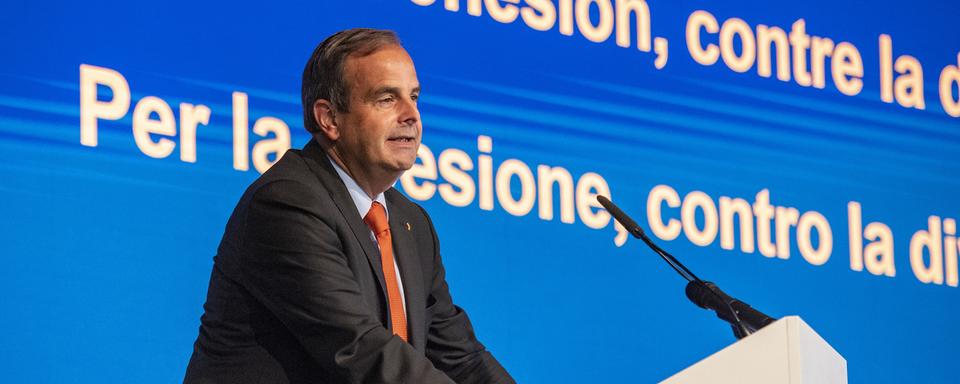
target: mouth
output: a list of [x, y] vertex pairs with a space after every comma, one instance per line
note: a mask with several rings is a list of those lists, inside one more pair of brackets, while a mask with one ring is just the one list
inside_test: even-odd
[[402, 143], [414, 143], [416, 140], [415, 136], [409, 135], [410, 136], [404, 135], [399, 135], [395, 136], [390, 136], [387, 140], [391, 142]]

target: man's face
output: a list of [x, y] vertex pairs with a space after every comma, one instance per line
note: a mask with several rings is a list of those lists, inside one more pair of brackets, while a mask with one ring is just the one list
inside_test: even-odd
[[340, 134], [336, 144], [339, 155], [353, 177], [376, 178], [387, 176], [397, 177], [414, 164], [421, 138], [422, 128], [417, 103], [420, 87], [412, 60], [401, 46], [386, 46], [369, 55], [361, 57], [349, 57], [345, 62], [344, 73], [349, 95], [348, 113], [338, 112], [336, 119]]

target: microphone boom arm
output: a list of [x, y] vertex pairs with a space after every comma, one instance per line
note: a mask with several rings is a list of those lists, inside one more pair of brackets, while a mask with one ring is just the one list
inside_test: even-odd
[[641, 240], [688, 282], [685, 290], [687, 296], [693, 303], [702, 308], [714, 310], [718, 317], [730, 323], [735, 336], [740, 339], [749, 335], [774, 321], [774, 319], [754, 309], [748, 305], [727, 295], [713, 283], [703, 281], [687, 268], [672, 255], [660, 247], [651, 240], [637, 223], [605, 196], [597, 195], [597, 201], [622, 225], [636, 238]]

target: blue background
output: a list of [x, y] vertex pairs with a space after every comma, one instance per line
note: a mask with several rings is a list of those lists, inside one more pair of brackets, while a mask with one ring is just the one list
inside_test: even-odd
[[[296, 148], [310, 139], [302, 127], [299, 93], [302, 67], [317, 43], [335, 31], [358, 26], [395, 29], [414, 58], [424, 91], [421, 102], [425, 142], [437, 156], [445, 148], [459, 148], [477, 160], [476, 136], [492, 136], [494, 167], [507, 158], [567, 168], [575, 179], [587, 171], [602, 174], [616, 201], [646, 228], [645, 197], [653, 186], [666, 183], [683, 195], [693, 190], [750, 200], [762, 189], [770, 189], [772, 204], [818, 211], [830, 221], [834, 239], [832, 259], [821, 267], [803, 261], [793, 240], [790, 260], [774, 259], [719, 248], [719, 238], [706, 248], [693, 245], [685, 237], [659, 242], [701, 275], [772, 316], [800, 315], [847, 359], [850, 382], [955, 382], [960, 332], [957, 287], [921, 284], [911, 272], [907, 250], [911, 234], [926, 227], [929, 214], [955, 218], [960, 120], [947, 116], [939, 106], [936, 81], [943, 65], [958, 64], [957, 4], [949, 2], [838, 1], [772, 2], [651, 1], [652, 32], [670, 40], [669, 64], [661, 71], [653, 67], [653, 54], [574, 36], [532, 30], [520, 20], [507, 24], [444, 9], [441, 1], [426, 8], [405, 0], [262, 3], [7, 2], [0, 6], [0, 38], [5, 52], [0, 71], [0, 290], [4, 308], [0, 318], [0, 370], [10, 383], [180, 382], [196, 336], [213, 256], [227, 218], [245, 187], [259, 174], [232, 169], [231, 91], [249, 94], [250, 126], [258, 117], [273, 116], [287, 122]], [[436, 222], [455, 302], [468, 310], [480, 338], [520, 383], [651, 382], [660, 380], [735, 341], [727, 325], [683, 298], [683, 281], [635, 239], [615, 247], [612, 225], [600, 230], [553, 220], [512, 216], [497, 205], [493, 211], [451, 206], [437, 195], [422, 203]], [[805, 18], [808, 33], [855, 44], [864, 58], [864, 90], [857, 97], [843, 96], [830, 83], [821, 90], [729, 70], [723, 63], [705, 67], [691, 60], [684, 42], [685, 19], [696, 9], [708, 10], [721, 22], [731, 16], [788, 30], [796, 19]], [[79, 143], [79, 64], [108, 67], [122, 73], [130, 85], [133, 103], [152, 94], [174, 107], [181, 102], [210, 106], [210, 124], [198, 128], [196, 163], [180, 162], [177, 152], [164, 160], [147, 157], [137, 148], [130, 130], [133, 104], [124, 119], [99, 122], [99, 146], [87, 148]], [[865, 223], [881, 220], [894, 231], [897, 276], [892, 278], [852, 271], [848, 264], [846, 206], [850, 200], [862, 203]], [[921, 111], [879, 101], [877, 35], [892, 35], [895, 55], [910, 54], [923, 63], [927, 109]]]

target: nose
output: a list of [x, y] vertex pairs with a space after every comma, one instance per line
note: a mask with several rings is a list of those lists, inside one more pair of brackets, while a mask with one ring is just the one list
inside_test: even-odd
[[420, 116], [416, 100], [406, 96], [400, 103], [400, 110], [398, 116], [398, 122], [402, 125], [407, 126], [414, 125], [420, 120]]

